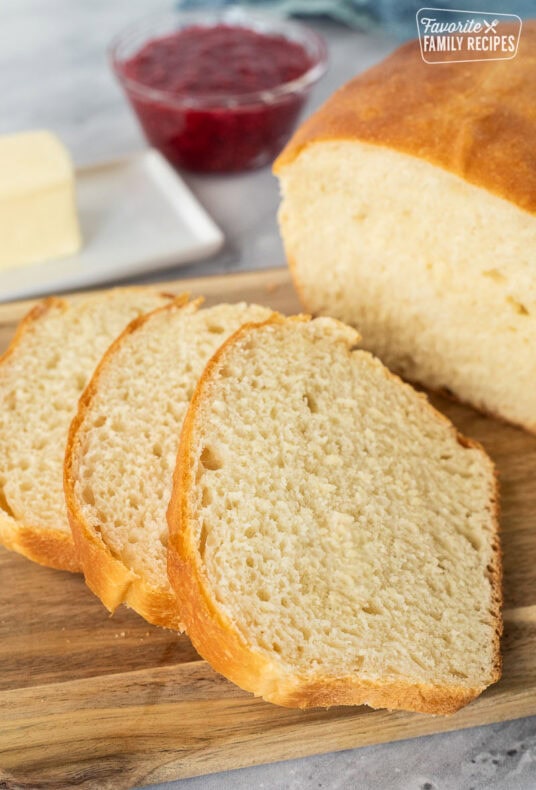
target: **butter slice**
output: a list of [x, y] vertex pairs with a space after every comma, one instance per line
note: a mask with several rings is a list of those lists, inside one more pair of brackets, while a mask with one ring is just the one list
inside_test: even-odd
[[70, 255], [81, 249], [81, 240], [76, 209], [74, 175], [72, 163], [68, 152], [56, 136], [46, 131], [37, 131], [0, 136], [0, 269], [38, 262]]

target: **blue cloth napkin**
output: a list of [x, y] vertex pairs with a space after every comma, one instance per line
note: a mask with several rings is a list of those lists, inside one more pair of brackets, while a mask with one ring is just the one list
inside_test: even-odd
[[296, 15], [304, 17], [328, 17], [349, 26], [366, 30], [377, 29], [403, 40], [417, 37], [415, 14], [420, 8], [427, 7], [497, 13], [516, 14], [522, 17], [536, 16], [536, 0], [464, 0], [386, 0], [240, 0], [180, 0], [177, 4], [179, 8], [215, 8], [233, 5], [254, 6], [260, 9], [273, 10], [285, 15]]

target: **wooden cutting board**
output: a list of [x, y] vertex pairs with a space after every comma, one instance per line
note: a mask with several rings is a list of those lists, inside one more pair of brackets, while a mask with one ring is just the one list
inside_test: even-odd
[[[252, 697], [217, 675], [199, 658], [186, 637], [148, 625], [134, 613], [122, 608], [111, 618], [78, 576], [40, 567], [0, 548], [0, 788], [93, 788], [113, 790], [250, 765], [473, 726], [536, 714], [536, 437], [483, 416], [467, 407], [433, 396], [434, 404], [448, 415], [462, 432], [481, 441], [497, 464], [501, 479], [505, 593], [504, 679], [461, 712], [446, 718], [399, 712], [373, 711], [365, 707], [302, 711], [279, 708]], [[286, 313], [300, 310], [286, 269], [165, 284], [168, 289], [206, 295], [209, 302], [243, 299], [267, 304]], [[18, 321], [31, 303], [0, 305], [0, 348], [6, 346]]]

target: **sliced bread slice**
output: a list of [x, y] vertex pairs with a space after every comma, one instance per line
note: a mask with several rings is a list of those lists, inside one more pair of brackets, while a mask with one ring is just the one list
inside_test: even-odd
[[67, 517], [62, 487], [65, 446], [70, 421], [76, 412], [78, 399], [100, 358], [110, 343], [136, 315], [168, 302], [172, 297], [150, 288], [122, 288], [90, 296], [75, 303], [64, 299], [50, 298], [38, 303], [22, 322], [10, 346], [0, 360], [0, 542], [34, 561], [54, 568], [77, 571], [79, 566]]
[[493, 464], [480, 446], [459, 435], [447, 419], [433, 409], [425, 397], [403, 383], [369, 353], [355, 348], [360, 338], [354, 330], [330, 318], [273, 318], [264, 324], [244, 326], [213, 356], [195, 391], [184, 423], [168, 518], [170, 533], [168, 568], [172, 584], [182, 602], [182, 614], [192, 643], [214, 668], [245, 689], [283, 706], [304, 707], [355, 704], [446, 714], [463, 706], [500, 677], [501, 568], [497, 526], [497, 490]]
[[126, 603], [153, 624], [182, 630], [181, 606], [169, 584], [166, 571], [168, 531], [166, 517], [181, 426], [191, 395], [207, 361], [225, 339], [247, 321], [262, 321], [272, 314], [267, 308], [242, 304], [222, 305], [200, 310], [196, 302], [183, 307], [170, 305], [140, 318], [129, 326], [107, 352], [80, 401], [78, 413], [71, 427], [65, 462], [65, 490], [70, 520], [87, 584], [111, 612], [121, 603]]

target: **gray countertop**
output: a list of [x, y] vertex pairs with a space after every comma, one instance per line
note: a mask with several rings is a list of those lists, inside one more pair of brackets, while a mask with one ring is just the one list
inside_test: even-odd
[[[142, 148], [145, 144], [138, 127], [109, 71], [105, 51], [112, 36], [128, 23], [149, 12], [173, 6], [168, 0], [5, 0], [0, 5], [0, 134], [34, 128], [50, 128], [58, 133], [71, 150], [78, 165], [119, 157]], [[486, 727], [336, 753], [197, 778], [159, 786], [169, 790], [180, 787], [190, 790], [239, 790], [253, 787], [289, 790], [351, 788], [393, 790], [533, 790], [536, 786], [536, 717]], [[275, 221], [278, 198], [277, 183], [268, 169], [249, 174], [226, 177], [186, 176], [189, 185], [226, 234], [225, 248], [211, 260], [165, 273], [166, 277], [192, 276], [281, 265], [284, 259]], [[382, 58], [395, 44], [378, 36], [368, 36], [331, 24], [316, 25], [326, 35], [330, 49], [330, 69], [306, 108], [308, 113], [346, 79]]]

